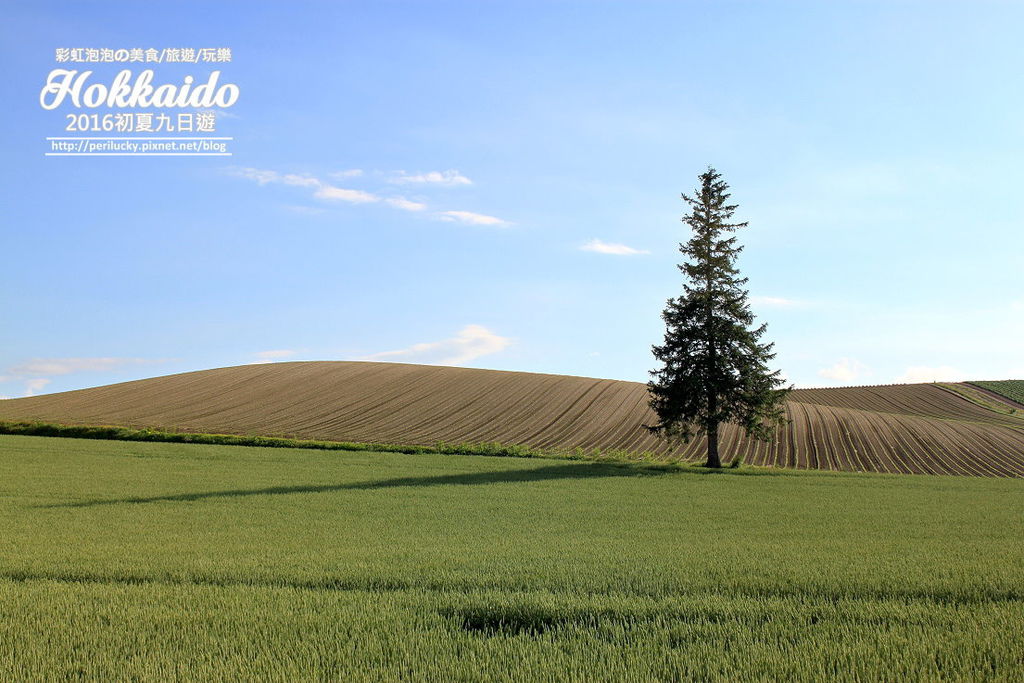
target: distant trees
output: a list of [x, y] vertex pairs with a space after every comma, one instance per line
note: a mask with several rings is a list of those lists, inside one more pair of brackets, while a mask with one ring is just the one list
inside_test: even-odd
[[775, 356], [772, 343], [759, 343], [767, 325], [754, 328], [748, 301], [747, 278], [740, 277], [734, 261], [742, 249], [733, 233], [748, 223], [729, 223], [738, 205], [728, 204], [728, 186], [711, 167], [699, 176], [700, 186], [692, 196], [682, 195], [690, 210], [681, 220], [692, 229], [692, 237], [679, 248], [686, 258], [679, 268], [686, 276], [681, 297], [669, 299], [662, 315], [666, 325], [664, 343], [653, 347], [653, 353], [662, 366], [651, 372], [650, 404], [659, 422], [647, 428], [671, 440], [687, 441], [704, 433], [707, 437], [707, 467], [721, 467], [718, 438], [720, 423], [736, 422], [751, 437], [769, 441], [776, 426], [785, 423], [783, 403], [789, 388], [780, 388], [784, 383], [778, 370], [772, 372], [767, 365]]

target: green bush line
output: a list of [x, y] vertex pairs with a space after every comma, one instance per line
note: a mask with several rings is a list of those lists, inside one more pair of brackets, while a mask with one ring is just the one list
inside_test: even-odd
[[570, 449], [542, 449], [520, 444], [504, 444], [499, 442], [457, 443], [438, 442], [432, 446], [399, 444], [309, 440], [279, 437], [162, 431], [151, 429], [138, 429], [108, 425], [90, 426], [28, 421], [0, 421], [0, 434], [145, 442], [189, 443], [196, 444], [285, 448], [414, 454], [474, 455], [504, 457], [574, 459], [633, 462], [657, 460], [657, 455], [650, 452], [639, 453], [630, 451], [574, 448]]

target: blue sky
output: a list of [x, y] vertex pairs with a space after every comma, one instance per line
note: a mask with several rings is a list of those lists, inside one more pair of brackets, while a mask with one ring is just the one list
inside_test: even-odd
[[[1024, 245], [1021, 152], [1024, 140], [1023, 5], [979, 2], [689, 3], [600, 2], [108, 3], [5, 2], [1, 33], [4, 79], [0, 306], [0, 396], [45, 393], [194, 369], [279, 360], [376, 359], [645, 380], [663, 330], [659, 310], [681, 290], [677, 244], [686, 239], [679, 196], [710, 163], [722, 172], [749, 227], [740, 236], [754, 310], [778, 348], [777, 366], [799, 387], [1024, 376]], [[43, 157], [45, 137], [61, 135], [69, 107], [44, 112], [37, 101], [58, 47], [192, 47], [231, 47], [234, 61], [219, 67], [242, 95], [218, 122], [218, 134], [234, 137], [232, 158]], [[158, 82], [179, 83], [186, 73], [203, 81], [214, 66], [155, 65]], [[108, 82], [120, 66], [81, 64]]]

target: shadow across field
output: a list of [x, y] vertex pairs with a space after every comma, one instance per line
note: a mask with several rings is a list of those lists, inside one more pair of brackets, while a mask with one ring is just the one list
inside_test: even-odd
[[459, 486], [470, 486], [494, 484], [523, 483], [562, 479], [581, 479], [615, 477], [637, 477], [658, 475], [682, 470], [675, 468], [640, 467], [606, 464], [566, 464], [532, 469], [497, 471], [417, 477], [406, 477], [340, 484], [316, 484], [184, 493], [144, 497], [140, 496], [111, 499], [103, 499], [37, 506], [45, 508], [78, 508], [120, 504], [135, 504], [159, 502], [186, 502], [213, 499], [253, 496], [332, 492], [350, 490], [365, 490], [408, 487]]

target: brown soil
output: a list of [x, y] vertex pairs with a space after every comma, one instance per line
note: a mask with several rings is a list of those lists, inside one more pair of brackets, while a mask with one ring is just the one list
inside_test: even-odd
[[[194, 372], [42, 396], [0, 401], [0, 419], [148, 427], [179, 431], [271, 435], [313, 439], [429, 445], [438, 442], [500, 442], [546, 448], [620, 449], [652, 452], [666, 460], [701, 459], [703, 441], [670, 448], [642, 427], [654, 421], [646, 402], [646, 387], [639, 383], [568, 376], [372, 362], [293, 362], [241, 366]], [[799, 390], [792, 392], [786, 411], [791, 422], [770, 445], [754, 442], [729, 425], [722, 428], [723, 461], [742, 451], [753, 464], [830, 470], [1024, 477], [1024, 417], [998, 414], [937, 386], [923, 384]]]

